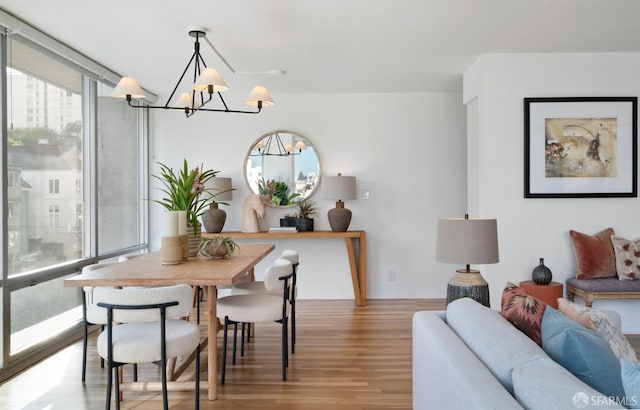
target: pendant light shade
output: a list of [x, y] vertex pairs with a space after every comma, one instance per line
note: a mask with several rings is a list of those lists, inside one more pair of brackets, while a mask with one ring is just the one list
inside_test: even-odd
[[205, 91], [210, 93], [226, 91], [229, 88], [226, 83], [215, 69], [211, 68], [205, 68], [196, 81], [193, 87], [194, 90], [199, 91]]
[[244, 103], [251, 106], [261, 106], [263, 107], [268, 106], [272, 106], [275, 104], [271, 96], [265, 87], [261, 86], [255, 86]]
[[128, 98], [135, 99], [144, 98], [145, 95], [141, 88], [135, 79], [131, 77], [123, 77], [118, 83], [111, 96], [117, 98]]

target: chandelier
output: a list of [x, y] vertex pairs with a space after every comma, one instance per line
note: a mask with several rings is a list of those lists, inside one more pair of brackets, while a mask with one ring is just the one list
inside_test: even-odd
[[293, 144], [284, 144], [278, 133], [269, 134], [266, 138], [262, 139], [255, 144], [250, 155], [251, 156], [279, 156], [300, 155], [303, 149], [306, 149], [306, 145], [303, 141], [299, 140], [295, 143], [295, 147]]
[[[247, 98], [245, 104], [256, 107], [256, 111], [233, 110], [229, 109], [221, 93], [229, 88], [226, 83], [215, 69], [207, 67], [200, 53], [200, 38], [205, 39], [206, 33], [200, 30], [191, 30], [188, 35], [195, 38], [194, 51], [188, 63], [177, 82], [165, 104], [160, 106], [132, 104], [132, 99], [138, 99], [145, 98], [144, 93], [135, 79], [131, 77], [123, 77], [118, 83], [111, 96], [117, 98], [124, 98], [130, 107], [139, 108], [183, 110], [187, 118], [199, 111], [254, 114], [260, 113], [263, 107], [275, 105], [270, 93], [263, 86], [255, 86]], [[185, 76], [193, 64], [193, 85], [191, 91], [181, 93], [174, 106], [170, 104]], [[214, 99], [214, 93], [218, 96], [224, 108], [203, 108]]]

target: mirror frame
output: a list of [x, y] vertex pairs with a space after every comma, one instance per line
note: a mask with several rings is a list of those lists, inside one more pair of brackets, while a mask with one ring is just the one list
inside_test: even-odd
[[[247, 173], [247, 169], [248, 161], [252, 153], [255, 152], [254, 147], [260, 142], [272, 135], [277, 134], [290, 134], [303, 140], [307, 146], [312, 147], [317, 159], [318, 173], [317, 182], [307, 195], [302, 198], [309, 198], [317, 192], [320, 183], [322, 172], [320, 157], [315, 145], [308, 138], [297, 132], [286, 130], [274, 130], [263, 134], [261, 137], [252, 142], [244, 158], [243, 169], [243, 177], [250, 193], [259, 195], [259, 192], [255, 192], [250, 183]], [[296, 206], [295, 202], [287, 205], [277, 205], [271, 202], [264, 202], [265, 205], [275, 208], [291, 208]]]

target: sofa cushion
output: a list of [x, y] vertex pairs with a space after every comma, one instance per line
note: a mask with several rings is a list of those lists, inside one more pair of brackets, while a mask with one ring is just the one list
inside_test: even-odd
[[618, 326], [606, 312], [600, 311], [559, 298], [558, 300], [559, 310], [564, 315], [596, 333], [607, 342], [615, 355], [619, 359], [623, 358], [633, 362], [637, 362], [636, 354], [633, 348]]
[[621, 372], [622, 380], [626, 396], [626, 403], [629, 408], [636, 409], [640, 409], [640, 364], [636, 363], [632, 363], [626, 360], [621, 360]]
[[526, 291], [512, 283], [508, 282], [503, 290], [501, 312], [504, 318], [529, 337], [540, 346], [542, 345], [541, 332], [541, 324], [542, 318], [546, 304], [540, 300], [526, 293]]
[[633, 241], [611, 235], [611, 240], [613, 247], [615, 256], [617, 275], [620, 280], [635, 280], [640, 278], [640, 239]]
[[589, 235], [572, 230], [569, 233], [572, 240], [575, 255], [577, 271], [576, 278], [583, 279], [609, 277], [616, 277], [615, 257], [613, 247], [610, 238], [614, 233], [613, 228], [608, 228], [594, 235]]
[[546, 307], [542, 323], [542, 331], [543, 349], [550, 357], [569, 371], [575, 376], [587, 384], [605, 395], [620, 398], [624, 398], [624, 390], [622, 385], [620, 363], [606, 342], [596, 334], [563, 315], [558, 311], [550, 307]]
[[513, 388], [511, 376], [513, 369], [529, 360], [546, 356], [543, 350], [534, 342], [521, 332], [517, 330], [496, 311], [482, 305], [470, 298], [460, 298], [450, 303], [447, 307], [447, 321], [449, 325], [509, 392], [513, 394]]
[[526, 363], [515, 368], [512, 375], [515, 397], [524, 407], [530, 410], [561, 410], [586, 407], [588, 406], [577, 407], [587, 402], [589, 409], [611, 408], [624, 409], [614, 402], [606, 399], [597, 391], [575, 377], [568, 371], [548, 357], [544, 357]]

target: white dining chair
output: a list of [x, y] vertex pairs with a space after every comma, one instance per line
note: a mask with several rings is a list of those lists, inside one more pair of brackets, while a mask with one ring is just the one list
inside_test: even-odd
[[[291, 352], [295, 354], [296, 332], [296, 300], [298, 291], [297, 288], [297, 275], [299, 264], [299, 254], [296, 250], [286, 249], [281, 252], [280, 258], [288, 260], [292, 264], [293, 272], [291, 282], [291, 291], [289, 297], [291, 308], [290, 319], [291, 317]], [[232, 296], [233, 295], [267, 293], [275, 293], [272, 291], [267, 290], [263, 281], [247, 281], [232, 286], [231, 291]], [[250, 335], [251, 327], [247, 327], [248, 333], [246, 340], [250, 342]], [[245, 325], [242, 329], [243, 341], [244, 343], [244, 337]], [[279, 290], [274, 292], [278, 294]]]
[[[82, 382], [85, 382], [86, 376], [86, 370], [88, 342], [88, 328], [92, 325], [100, 325], [102, 330], [106, 324], [106, 318], [104, 318], [99, 309], [94, 302], [93, 295], [95, 287], [89, 286], [84, 286], [82, 295], [83, 327], [83, 342], [82, 365]], [[113, 262], [111, 263], [97, 263], [83, 267], [82, 273], [87, 273], [110, 265], [117, 262]], [[104, 368], [104, 361], [102, 358], [99, 367]]]
[[168, 410], [167, 375], [167, 362], [168, 358], [186, 357], [195, 351], [195, 408], [199, 409], [200, 331], [198, 324], [179, 319], [188, 315], [191, 310], [192, 287], [185, 285], [175, 286], [119, 289], [103, 287], [95, 287], [93, 297], [107, 323], [106, 328], [98, 337], [97, 346], [99, 355], [106, 359], [109, 372], [107, 387], [106, 408], [110, 409], [112, 384], [115, 378], [115, 394], [116, 408], [120, 409], [119, 367], [128, 363], [153, 363], [161, 366], [163, 408]]
[[286, 380], [286, 369], [288, 365], [288, 318], [290, 307], [290, 290], [293, 268], [288, 260], [279, 258], [265, 271], [264, 284], [267, 291], [272, 293], [238, 294], [222, 297], [217, 300], [217, 314], [223, 325], [223, 342], [221, 384], [225, 383], [228, 333], [229, 326], [234, 324], [233, 351], [233, 364], [235, 364], [237, 339], [237, 324], [272, 322], [280, 323], [282, 327], [282, 381]]

